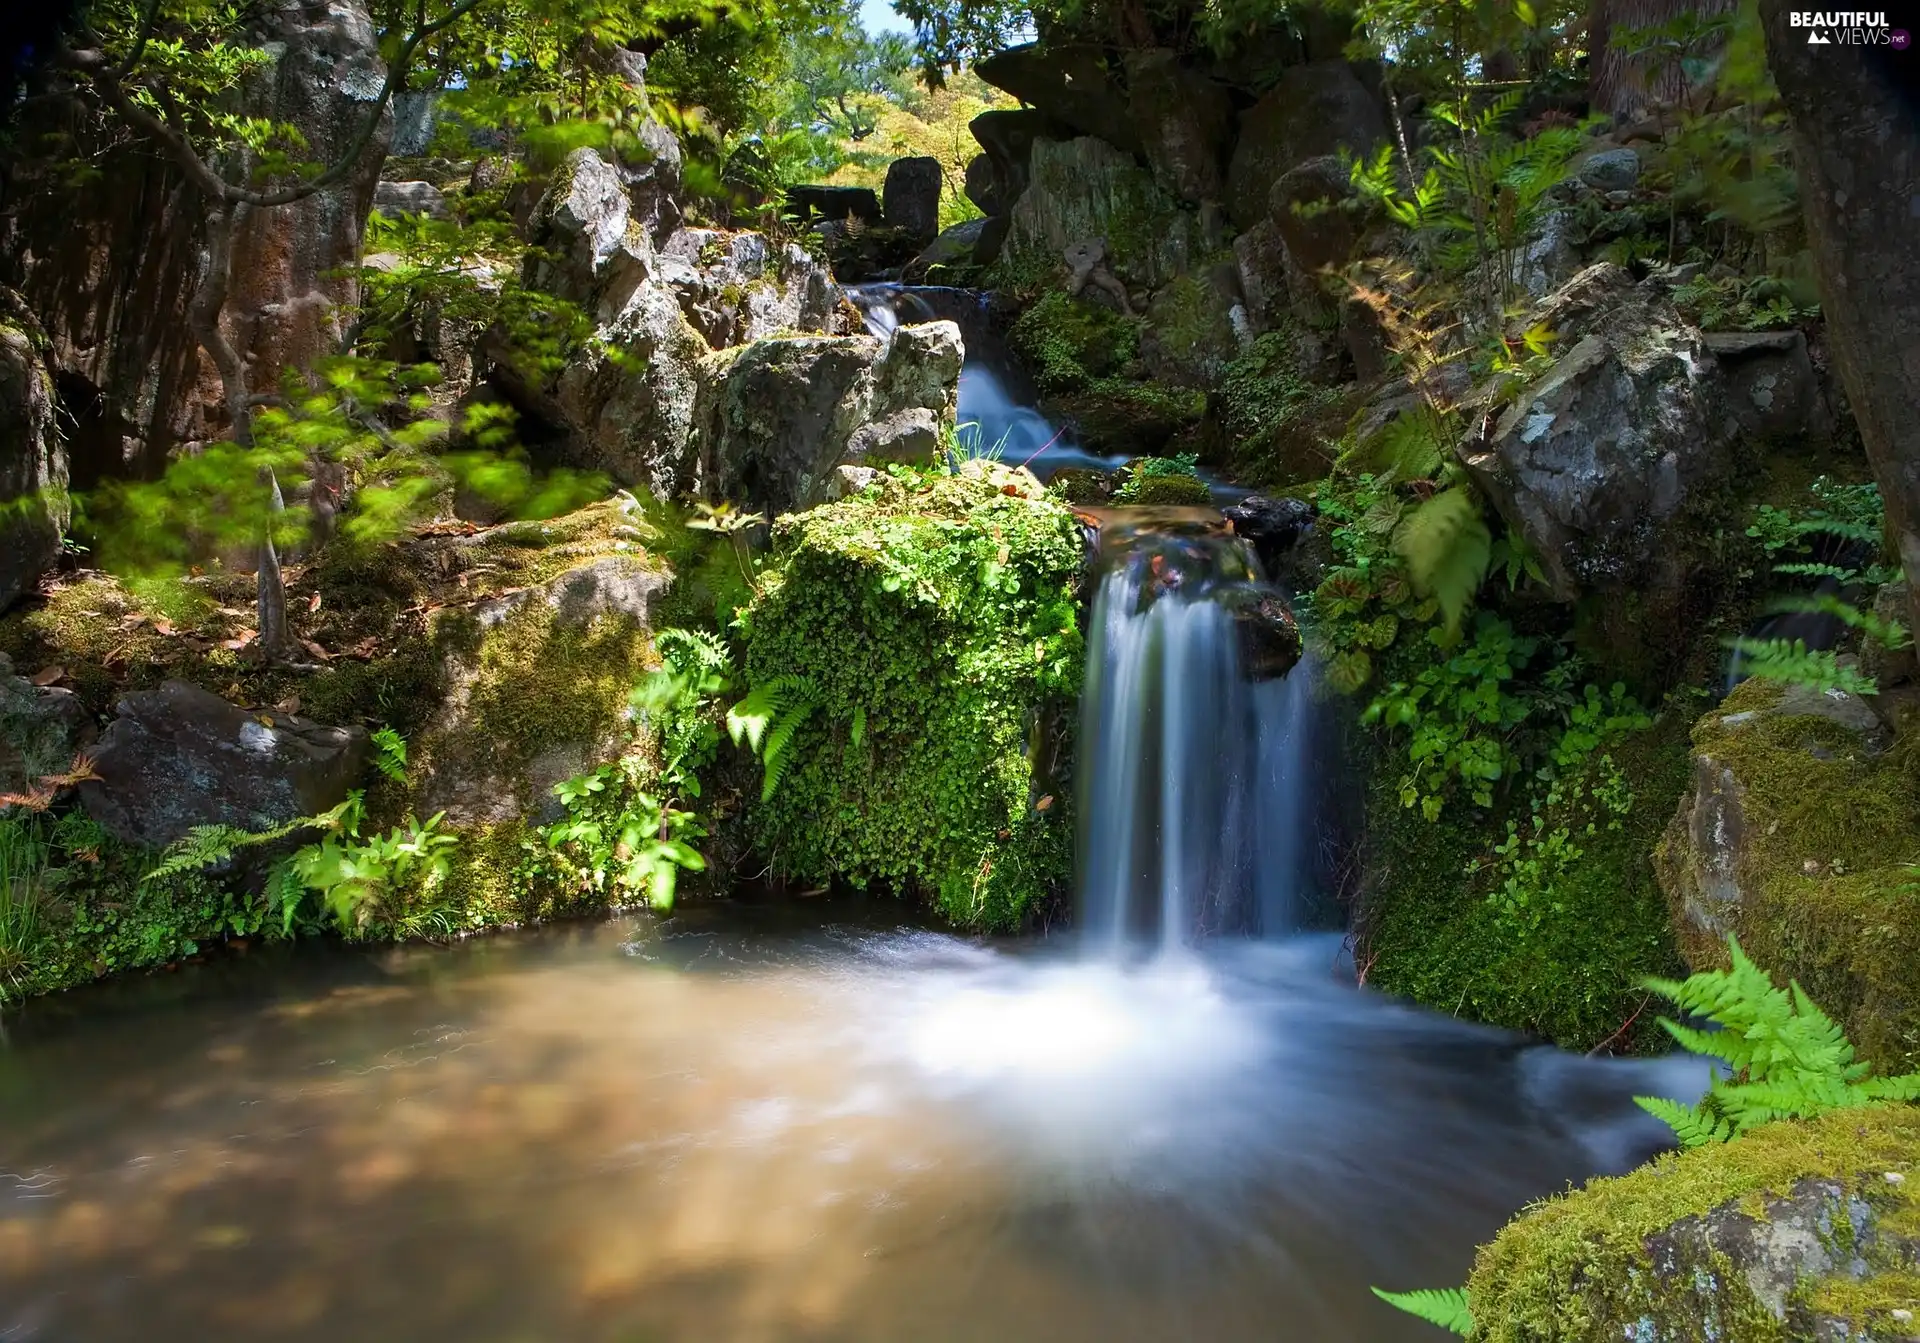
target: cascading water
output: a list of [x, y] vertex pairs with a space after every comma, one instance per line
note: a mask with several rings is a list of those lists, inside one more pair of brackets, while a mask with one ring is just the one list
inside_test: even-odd
[[1279, 679], [1255, 680], [1242, 653], [1245, 599], [1260, 590], [1256, 566], [1232, 537], [1156, 530], [1123, 535], [1094, 602], [1081, 733], [1081, 918], [1090, 939], [1110, 945], [1152, 940], [1167, 948], [1199, 935], [1232, 932], [1277, 935], [1297, 928], [1306, 856], [1304, 807], [1311, 728], [1310, 663]]

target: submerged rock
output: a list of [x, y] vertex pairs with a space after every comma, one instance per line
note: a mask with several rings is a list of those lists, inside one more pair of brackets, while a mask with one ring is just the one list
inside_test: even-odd
[[335, 807], [360, 780], [370, 747], [365, 728], [326, 726], [290, 713], [247, 710], [186, 681], [168, 680], [155, 690], [127, 694], [91, 756], [95, 778], [79, 785], [86, 812], [119, 840], [158, 849], [182, 837], [195, 825], [217, 824], [257, 831]]

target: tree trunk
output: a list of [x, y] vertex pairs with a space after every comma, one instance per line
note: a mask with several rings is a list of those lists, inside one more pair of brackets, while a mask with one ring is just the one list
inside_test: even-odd
[[1645, 109], [1650, 103], [1679, 101], [1688, 93], [1688, 83], [1678, 64], [1651, 53], [1629, 56], [1611, 39], [1615, 28], [1638, 28], [1666, 22], [1691, 11], [1707, 17], [1733, 12], [1738, 0], [1593, 0], [1588, 18], [1589, 96], [1591, 110], [1610, 114], [1631, 113]]
[[1888, 529], [1907, 576], [1913, 628], [1920, 629], [1920, 62], [1912, 52], [1832, 43], [1809, 47], [1805, 30], [1789, 27], [1789, 0], [1759, 0], [1770, 65], [1793, 127], [1795, 165], [1833, 355], [1886, 506]]

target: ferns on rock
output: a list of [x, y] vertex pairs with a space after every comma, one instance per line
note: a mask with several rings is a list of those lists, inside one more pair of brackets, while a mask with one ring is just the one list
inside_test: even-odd
[[1888, 1101], [1920, 1099], [1920, 1073], [1891, 1078], [1871, 1078], [1869, 1064], [1855, 1060], [1854, 1050], [1841, 1029], [1794, 982], [1782, 990], [1744, 954], [1735, 938], [1729, 938], [1731, 969], [1697, 973], [1684, 981], [1652, 980], [1647, 985], [1684, 1011], [1712, 1022], [1718, 1029], [1703, 1030], [1662, 1017], [1661, 1024], [1688, 1051], [1724, 1061], [1731, 1075], [1717, 1076], [1699, 1105], [1688, 1106], [1657, 1098], [1637, 1097], [1636, 1103], [1671, 1126], [1683, 1147], [1726, 1141], [1767, 1122]]
[[784, 674], [756, 686], [726, 714], [729, 734], [736, 746], [744, 744], [761, 759], [764, 770], [762, 802], [772, 798], [790, 762], [793, 737], [820, 705], [819, 691], [808, 678]]

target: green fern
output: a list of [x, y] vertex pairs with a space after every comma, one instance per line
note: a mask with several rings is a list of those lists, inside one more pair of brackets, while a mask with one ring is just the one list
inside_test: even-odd
[[1699, 1106], [1687, 1106], [1656, 1098], [1636, 1097], [1636, 1103], [1671, 1126], [1683, 1147], [1726, 1141], [1764, 1123], [1883, 1102], [1920, 1100], [1920, 1073], [1890, 1078], [1871, 1078], [1869, 1064], [1858, 1061], [1843, 1031], [1793, 982], [1783, 991], [1745, 955], [1735, 938], [1729, 938], [1731, 969], [1701, 972], [1682, 982], [1653, 979], [1645, 985], [1692, 1015], [1712, 1021], [1719, 1029], [1703, 1030], [1662, 1018], [1661, 1025], [1688, 1051], [1723, 1060], [1730, 1074], [1716, 1077]]
[[1388, 1292], [1373, 1286], [1372, 1293], [1388, 1304], [1457, 1335], [1469, 1336], [1475, 1327], [1467, 1290], [1463, 1288], [1443, 1289], [1423, 1289], [1402, 1293]]
[[228, 861], [244, 849], [262, 846], [308, 829], [335, 829], [351, 825], [359, 816], [363, 794], [356, 789], [340, 804], [324, 813], [296, 818], [276, 827], [256, 832], [220, 824], [196, 825], [163, 850], [160, 862], [140, 878], [142, 885], [169, 877], [199, 870]]
[[770, 799], [791, 762], [790, 748], [796, 732], [820, 705], [818, 691], [809, 679], [785, 674], [756, 686], [727, 713], [727, 727], [735, 746], [745, 745], [762, 760], [764, 771], [762, 802]]
[[391, 726], [384, 726], [372, 732], [372, 740], [375, 750], [373, 765], [381, 774], [395, 782], [402, 783], [406, 782], [407, 744], [404, 738]]
[[1878, 693], [1877, 681], [1850, 665], [1843, 665], [1834, 650], [1809, 650], [1802, 639], [1761, 639], [1743, 636], [1728, 641], [1727, 646], [1739, 657], [1738, 670], [1746, 676], [1798, 685], [1819, 692], [1839, 690], [1862, 697]]
[[1455, 629], [1486, 576], [1491, 559], [1492, 538], [1481, 514], [1479, 500], [1470, 487], [1462, 484], [1439, 491], [1407, 515], [1395, 535], [1394, 544], [1419, 595], [1437, 600], [1448, 630]]

